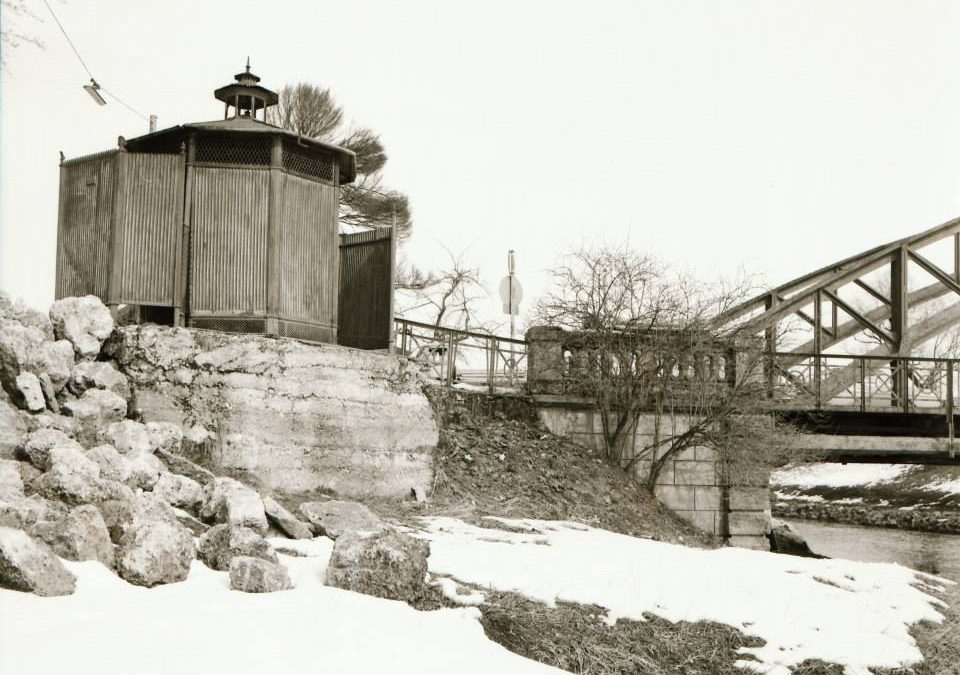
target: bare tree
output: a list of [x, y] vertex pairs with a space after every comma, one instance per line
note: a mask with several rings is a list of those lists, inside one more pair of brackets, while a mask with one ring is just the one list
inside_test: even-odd
[[448, 263], [440, 269], [426, 272], [409, 265], [401, 265], [397, 283], [414, 292], [415, 298], [415, 308], [430, 308], [432, 316], [430, 321], [433, 325], [464, 330], [484, 330], [477, 318], [477, 303], [487, 295], [483, 287], [478, 268], [470, 266], [465, 262], [463, 253], [455, 254], [447, 249]]
[[[568, 359], [568, 391], [588, 398], [600, 419], [606, 458], [626, 470], [640, 472], [651, 490], [666, 463], [688, 448], [707, 445], [720, 454], [721, 464], [730, 475], [753, 463], [782, 464], [790, 448], [791, 430], [766, 412], [765, 403], [769, 394], [762, 372], [764, 356], [756, 340], [737, 338], [719, 340], [709, 331], [709, 319], [745, 298], [749, 288], [745, 283], [702, 285], [673, 273], [649, 256], [641, 255], [622, 245], [575, 249], [553, 272], [553, 287], [536, 305], [537, 322], [566, 329], [564, 348]], [[640, 419], [653, 420], [653, 433], [638, 433]], [[635, 438], [648, 439], [637, 444]]]
[[353, 183], [342, 187], [340, 203], [340, 222], [347, 225], [374, 228], [384, 228], [396, 225], [397, 238], [405, 239], [412, 229], [412, 212], [408, 197], [400, 191], [382, 185], [382, 171], [389, 158], [378, 134], [366, 127], [347, 127], [343, 110], [330, 90], [313, 84], [301, 82], [283, 87], [279, 93], [279, 104], [270, 110], [268, 120], [275, 125], [302, 135], [346, 147], [356, 153], [357, 177]]
[[40, 22], [39, 16], [32, 11], [25, 0], [2, 0], [0, 7], [0, 52], [4, 61], [9, 50], [17, 48], [25, 44], [43, 48], [43, 43], [24, 29], [21, 23], [25, 20]]

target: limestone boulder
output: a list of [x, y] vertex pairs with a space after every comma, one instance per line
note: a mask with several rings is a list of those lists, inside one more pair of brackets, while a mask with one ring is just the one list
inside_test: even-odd
[[171, 473], [178, 474], [189, 478], [201, 485], [205, 485], [213, 481], [216, 476], [209, 470], [201, 466], [178, 454], [162, 449], [157, 449], [155, 453], [166, 465]]
[[89, 442], [95, 441], [99, 430], [113, 423], [123, 420], [127, 413], [127, 400], [110, 391], [97, 389], [90, 389], [77, 399], [65, 401], [62, 407], [65, 412], [76, 419], [80, 424], [79, 435]]
[[35, 328], [22, 325], [18, 322], [10, 320], [0, 320], [0, 383], [8, 394], [16, 396], [16, 389], [15, 382], [18, 375], [30, 365], [35, 354], [37, 354], [44, 343], [44, 334]]
[[32, 593], [42, 596], [59, 596], [72, 594], [75, 590], [76, 578], [49, 549], [46, 545], [34, 539], [22, 530], [6, 527], [0, 527], [0, 587]]
[[44, 429], [52, 429], [63, 432], [67, 436], [71, 438], [77, 438], [82, 432], [82, 425], [79, 420], [61, 413], [54, 413], [51, 411], [45, 411], [34, 415], [24, 416], [28, 433]]
[[261, 533], [266, 532], [268, 526], [263, 504], [257, 492], [234, 479], [223, 477], [218, 477], [204, 487], [204, 500], [200, 515], [201, 519], [211, 522], [247, 527]]
[[26, 369], [39, 375], [43, 373], [48, 375], [54, 388], [58, 392], [62, 390], [68, 380], [74, 365], [74, 354], [71, 344], [63, 339], [53, 342], [43, 342], [36, 351], [32, 353], [30, 358], [26, 364]]
[[38, 412], [43, 411], [46, 407], [46, 403], [40, 381], [36, 375], [30, 372], [23, 372], [18, 375], [15, 380], [15, 385], [24, 408], [31, 412]]
[[105, 499], [105, 483], [100, 477], [100, 469], [97, 463], [88, 457], [82, 450], [72, 447], [58, 447], [51, 448], [48, 458], [49, 467], [36, 482], [37, 492], [48, 499], [58, 500], [70, 505], [93, 503]]
[[346, 533], [365, 532], [377, 532], [386, 526], [379, 517], [364, 505], [356, 502], [337, 500], [305, 502], [300, 505], [299, 512], [311, 526], [315, 534], [335, 539]]
[[253, 557], [237, 556], [232, 559], [229, 567], [230, 589], [250, 593], [266, 593], [291, 589], [293, 586], [286, 568], [278, 563]]
[[67, 384], [68, 391], [78, 396], [88, 389], [95, 388], [110, 391], [125, 399], [129, 399], [131, 392], [127, 377], [119, 372], [112, 363], [101, 361], [81, 361], [74, 366]]
[[372, 533], [347, 532], [336, 539], [326, 573], [326, 585], [379, 597], [412, 602], [426, 594], [427, 561], [429, 554], [429, 546], [427, 542], [390, 529], [383, 529]]
[[20, 467], [21, 463], [15, 460], [0, 459], [0, 500], [7, 499], [24, 497], [24, 487], [22, 475]]
[[177, 508], [196, 509], [203, 503], [203, 488], [199, 483], [186, 476], [167, 472], [161, 474], [152, 489], [153, 493], [164, 499], [170, 505]]
[[183, 432], [180, 426], [174, 423], [168, 422], [149, 422], [145, 425], [150, 441], [150, 446], [155, 452], [161, 450], [176, 454], [181, 451], [183, 436]]
[[75, 561], [96, 560], [109, 567], [114, 565], [114, 552], [108, 529], [98, 508], [91, 505], [83, 505], [72, 508], [63, 519], [42, 522], [33, 527], [30, 532], [34, 537], [43, 541], [60, 557]]
[[35, 483], [39, 478], [43, 472], [27, 461], [22, 461], [18, 463], [22, 483], [24, 487], [25, 494], [32, 494], [36, 493], [36, 487]]
[[270, 544], [260, 534], [249, 528], [221, 524], [213, 527], [200, 537], [198, 544], [198, 558], [212, 569], [223, 571], [228, 570], [232, 559], [238, 556], [244, 556], [258, 558], [276, 563], [277, 557]]
[[17, 448], [21, 447], [29, 430], [28, 423], [17, 408], [12, 404], [4, 391], [0, 388], [0, 458], [11, 459], [15, 456]]
[[211, 526], [198, 519], [190, 513], [180, 508], [173, 507], [178, 522], [192, 533], [196, 537], [201, 536], [210, 530]]
[[268, 496], [263, 498], [264, 511], [269, 523], [276, 527], [289, 537], [295, 539], [308, 539], [313, 538], [313, 533], [310, 526], [298, 519], [273, 498]]
[[806, 540], [788, 522], [772, 517], [770, 523], [771, 530], [768, 536], [771, 552], [813, 558], [823, 558], [824, 556], [814, 553], [809, 546]]
[[114, 327], [114, 322], [110, 312], [100, 299], [91, 295], [86, 296], [65, 298], [54, 302], [49, 311], [49, 317], [57, 338], [69, 340], [79, 359], [92, 360], [98, 356], [103, 343], [110, 335]]
[[130, 583], [148, 587], [182, 581], [187, 577], [191, 563], [195, 557], [194, 541], [190, 532], [178, 524], [157, 520], [150, 520], [137, 523], [125, 533], [121, 539], [116, 552], [116, 568], [119, 575]]
[[38, 329], [44, 336], [46, 340], [51, 341], [55, 340], [52, 326], [46, 314], [28, 306], [22, 299], [10, 300], [8, 297], [6, 302], [0, 300], [0, 318], [17, 322], [25, 326]]
[[51, 501], [36, 495], [22, 496], [11, 495], [0, 499], [0, 526], [10, 527], [27, 530], [41, 522], [63, 519], [69, 509], [60, 502]]
[[50, 451], [54, 448], [71, 448], [82, 453], [84, 449], [78, 443], [61, 431], [49, 428], [44, 428], [32, 432], [27, 435], [23, 448], [23, 454], [27, 457], [31, 464], [42, 471], [46, 471], [50, 465]]
[[179, 520], [176, 511], [167, 504], [159, 497], [153, 493], [135, 492], [130, 491], [128, 495], [120, 495], [113, 499], [105, 500], [97, 504], [107, 526], [111, 539], [115, 543], [119, 543], [127, 533], [148, 522], [158, 521], [177, 525]]
[[110, 480], [125, 484], [131, 475], [132, 468], [128, 459], [119, 453], [112, 445], [106, 444], [102, 444], [92, 448], [86, 453], [88, 457], [94, 461], [99, 465], [101, 472], [101, 477]]
[[146, 425], [132, 420], [124, 419], [124, 420], [106, 425], [98, 434], [98, 438], [101, 442], [111, 444], [120, 454], [150, 453], [154, 449]]
[[60, 410], [59, 401], [57, 397], [57, 390], [53, 381], [49, 374], [45, 372], [39, 375], [38, 379], [46, 405], [53, 413], [59, 414]]
[[125, 455], [130, 471], [126, 484], [134, 489], [152, 490], [162, 474], [167, 471], [166, 465], [151, 452], [134, 452]]

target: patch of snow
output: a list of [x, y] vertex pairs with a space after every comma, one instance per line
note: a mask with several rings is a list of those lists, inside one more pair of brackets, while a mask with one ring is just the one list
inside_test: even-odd
[[956, 495], [960, 495], [960, 478], [951, 480], [931, 483], [922, 488], [929, 491], [936, 491]]
[[319, 539], [302, 544], [283, 539], [283, 546], [296, 546], [310, 557], [282, 556], [296, 588], [276, 593], [252, 594], [229, 590], [229, 573], [212, 571], [196, 560], [186, 581], [148, 589], [128, 584], [98, 562], [63, 562], [78, 578], [77, 591], [71, 596], [45, 598], [0, 588], [0, 673], [23, 675], [70, 673], [77, 675], [167, 675], [171, 673], [229, 673], [233, 675], [303, 675], [309, 673], [389, 673], [393, 675], [468, 673], [496, 673], [500, 675], [545, 675], [563, 672], [512, 653], [485, 637], [478, 608], [418, 611], [405, 604], [323, 586], [327, 542]]
[[860, 496], [855, 498], [843, 498], [830, 501], [833, 504], [842, 505], [861, 504], [864, 500]]
[[701, 550], [622, 535], [577, 524], [532, 520], [498, 520], [515, 531], [483, 529], [452, 518], [425, 518], [422, 536], [431, 542], [430, 572], [496, 591], [518, 593], [552, 606], [558, 601], [598, 605], [607, 609], [609, 623], [621, 618], [643, 620], [645, 611], [672, 621], [716, 621], [767, 641], [762, 647], [741, 648], [741, 652], [758, 660], [741, 660], [738, 665], [771, 675], [788, 675], [791, 667], [811, 658], [843, 665], [849, 675], [869, 673], [868, 668], [909, 666], [923, 659], [907, 629], [921, 620], [940, 622], [943, 603], [913, 585], [941, 580], [893, 564], [807, 559], [742, 549]]
[[818, 487], [842, 487], [863, 486], [891, 482], [918, 467], [905, 464], [847, 464], [822, 463], [789, 467], [771, 473], [771, 484], [782, 486], [789, 486], [805, 488]]
[[823, 502], [825, 501], [823, 497], [818, 495], [791, 494], [778, 491], [774, 493], [777, 499], [785, 501], [790, 501]]
[[466, 606], [476, 606], [485, 603], [485, 595], [480, 592], [474, 592], [467, 594], [460, 594], [460, 585], [455, 581], [447, 577], [440, 577], [433, 580], [431, 584], [437, 586], [445, 597], [458, 604]]

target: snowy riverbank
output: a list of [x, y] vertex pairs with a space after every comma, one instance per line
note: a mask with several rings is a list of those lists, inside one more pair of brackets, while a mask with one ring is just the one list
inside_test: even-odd
[[960, 534], [960, 466], [927, 466], [900, 464], [844, 464], [824, 463], [791, 467], [775, 472], [771, 477], [771, 499], [774, 516], [785, 518], [801, 518], [870, 526]]
[[[470, 606], [485, 603], [485, 592], [510, 592], [550, 605], [560, 601], [600, 606], [599, 623], [656, 616], [672, 621], [713, 621], [764, 641], [762, 645], [741, 648], [738, 665], [748, 671], [785, 675], [810, 658], [843, 665], [850, 675], [866, 675], [872, 668], [909, 666], [922, 658], [909, 629], [920, 621], [940, 622], [943, 606], [937, 595], [947, 582], [894, 565], [804, 559], [739, 549], [696, 549], [618, 534], [573, 523], [529, 520], [492, 520], [488, 529], [450, 518], [424, 519], [421, 536], [431, 541], [430, 572], [450, 597]], [[0, 671], [25, 675], [55, 672], [112, 674], [129, 673], [207, 672], [300, 674], [316, 672], [467, 673], [532, 674], [562, 672], [509, 652], [485, 636], [477, 607], [428, 611], [321, 585], [332, 544], [322, 537], [284, 546], [299, 548], [307, 557], [282, 556], [295, 588], [259, 596], [230, 591], [226, 573], [212, 571], [196, 560], [186, 581], [149, 589], [128, 585], [97, 562], [65, 563], [78, 577], [77, 593], [67, 597], [45, 598], [0, 590]]]

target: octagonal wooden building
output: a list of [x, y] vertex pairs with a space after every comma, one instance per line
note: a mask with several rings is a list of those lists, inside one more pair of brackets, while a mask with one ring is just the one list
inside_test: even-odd
[[[126, 140], [120, 138], [117, 149], [61, 162], [56, 279], [56, 297], [95, 294], [112, 308], [131, 306], [135, 320], [236, 332], [276, 335], [320, 342], [338, 342], [338, 296], [344, 292], [339, 277], [338, 187], [355, 179], [355, 156], [350, 150], [293, 134], [267, 122], [267, 110], [277, 103], [277, 94], [262, 86], [247, 64], [246, 71], [235, 76], [235, 82], [215, 90], [215, 97], [224, 103], [223, 120], [185, 124]], [[378, 277], [363, 279], [361, 294], [393, 292], [382, 265], [357, 272]], [[380, 326], [381, 335], [371, 343], [354, 346], [386, 346], [386, 329]], [[375, 233], [364, 238], [363, 243], [382, 245], [385, 238]], [[375, 318], [377, 326], [393, 320], [388, 316]]]

